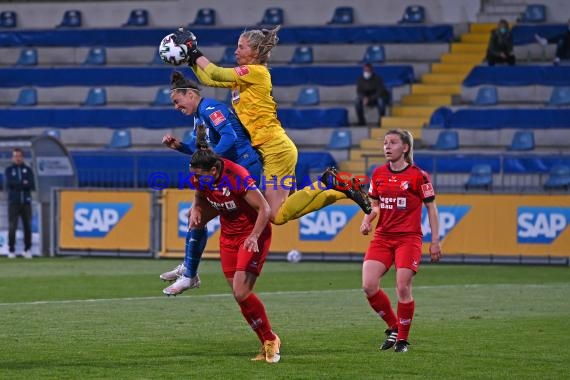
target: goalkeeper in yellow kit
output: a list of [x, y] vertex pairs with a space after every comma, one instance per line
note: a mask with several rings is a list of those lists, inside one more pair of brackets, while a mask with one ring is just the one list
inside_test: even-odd
[[278, 43], [277, 32], [280, 26], [270, 30], [249, 30], [241, 33], [235, 53], [238, 66], [233, 68], [222, 68], [212, 63], [198, 50], [195, 36], [189, 31], [180, 28], [176, 33], [175, 43], [188, 46], [188, 63], [202, 84], [209, 86], [230, 88], [233, 106], [240, 120], [250, 134], [253, 147], [259, 151], [262, 157], [265, 179], [271, 179], [272, 186], [265, 186], [264, 195], [271, 208], [271, 222], [280, 225], [348, 197], [356, 202], [367, 215], [371, 212], [371, 205], [367, 195], [352, 178], [352, 183], [342, 183], [335, 168], [328, 168], [320, 179], [326, 186], [315, 183], [296, 192], [289, 197], [297, 161], [297, 149], [277, 119], [276, 104], [271, 94], [272, 90], [271, 76], [267, 67], [271, 49]]

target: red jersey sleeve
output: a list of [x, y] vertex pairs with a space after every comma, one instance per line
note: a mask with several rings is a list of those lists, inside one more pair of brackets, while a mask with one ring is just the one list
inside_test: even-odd
[[370, 184], [368, 194], [371, 199], [377, 200], [379, 199], [378, 188], [378, 180], [379, 168], [381, 167], [378, 167], [372, 172], [371, 177]]
[[426, 171], [420, 170], [417, 180], [417, 187], [419, 190], [420, 197], [426, 204], [435, 200], [435, 191], [429, 175]]

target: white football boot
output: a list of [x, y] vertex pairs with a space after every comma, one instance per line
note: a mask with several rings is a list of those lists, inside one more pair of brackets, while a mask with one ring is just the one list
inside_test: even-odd
[[172, 270], [170, 271], [165, 272], [160, 275], [160, 279], [164, 281], [174, 281], [176, 280], [186, 272], [186, 268], [183, 263], [182, 263]]
[[163, 288], [163, 293], [168, 296], [174, 295], [175, 296], [184, 292], [189, 289], [196, 288], [200, 288], [201, 282], [198, 275], [194, 276], [196, 277], [191, 277], [181, 276], [171, 285], [164, 289]]

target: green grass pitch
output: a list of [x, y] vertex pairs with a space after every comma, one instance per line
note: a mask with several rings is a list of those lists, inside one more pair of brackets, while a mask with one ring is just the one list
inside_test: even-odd
[[[224, 279], [218, 261], [204, 261], [201, 266], [202, 288], [191, 290], [178, 297], [164, 297], [161, 291], [165, 285], [157, 276], [176, 265], [172, 260], [58, 258], [25, 261], [0, 259], [0, 379], [408, 379], [561, 379], [570, 377], [570, 271], [569, 267], [423, 265], [414, 283], [416, 310], [410, 338], [410, 351], [403, 354], [379, 351], [385, 325], [370, 309], [360, 289], [360, 263], [301, 263], [267, 262], [255, 289], [265, 304], [274, 329], [282, 339], [281, 362], [275, 365], [248, 360], [259, 350], [257, 339], [244, 321]], [[384, 286], [395, 303], [393, 270], [387, 277]]]

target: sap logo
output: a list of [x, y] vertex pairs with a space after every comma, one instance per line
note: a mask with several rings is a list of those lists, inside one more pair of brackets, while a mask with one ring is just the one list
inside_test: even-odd
[[107, 236], [109, 233], [119, 222], [130, 209], [133, 205], [130, 203], [76, 203], [74, 206], [74, 237], [84, 237], [101, 238]]
[[570, 218], [570, 208], [550, 207], [519, 207], [517, 211], [517, 243], [546, 244], [550, 244], [564, 231]]
[[[188, 225], [188, 213], [192, 205], [192, 202], [179, 202], [178, 207], [178, 237], [185, 238], [187, 233]], [[219, 216], [216, 216], [214, 219], [207, 223], [208, 237], [212, 236], [220, 227], [220, 223]]]
[[[457, 225], [470, 209], [470, 206], [466, 206], [462, 205], [458, 206], [454, 206], [438, 205], [439, 223], [439, 235], [440, 240], [446, 237], [449, 232]], [[428, 215], [425, 206], [422, 211], [422, 222], [421, 226], [423, 235], [423, 242], [431, 242], [431, 230]]]
[[328, 241], [333, 240], [336, 236], [350, 221], [360, 210], [358, 206], [354, 205], [336, 205], [329, 206], [325, 209], [303, 216], [300, 220], [300, 225], [299, 236], [300, 240], [321, 240]]

